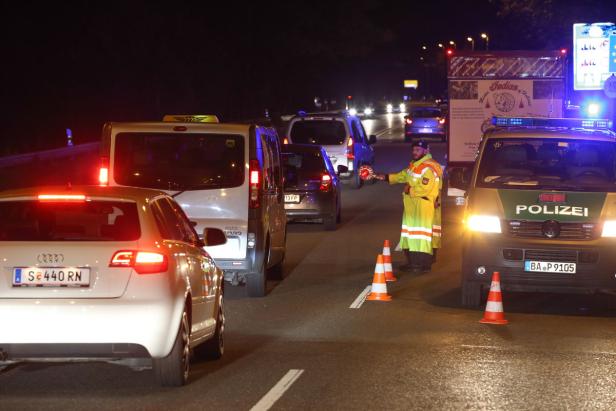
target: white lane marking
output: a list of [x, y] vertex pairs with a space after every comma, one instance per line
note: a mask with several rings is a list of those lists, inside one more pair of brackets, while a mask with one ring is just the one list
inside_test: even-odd
[[351, 309], [358, 309], [361, 307], [365, 300], [372, 287], [373, 286], [369, 285], [363, 290], [355, 300], [349, 307]]
[[258, 403], [251, 408], [251, 411], [267, 411], [273, 406], [275, 402], [281, 398], [282, 396], [291, 386], [303, 373], [304, 369], [291, 369], [278, 382]]
[[394, 128], [392, 127], [379, 131], [374, 134], [378, 137], [383, 135], [389, 132]]

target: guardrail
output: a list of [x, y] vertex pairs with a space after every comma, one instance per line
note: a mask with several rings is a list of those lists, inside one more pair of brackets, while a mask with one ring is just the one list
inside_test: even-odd
[[100, 142], [96, 142], [94, 143], [88, 143], [54, 149], [22, 154], [3, 157], [0, 157], [0, 168], [16, 166], [36, 161], [56, 159], [59, 158], [73, 156], [77, 154], [90, 154], [99, 150], [100, 146]]

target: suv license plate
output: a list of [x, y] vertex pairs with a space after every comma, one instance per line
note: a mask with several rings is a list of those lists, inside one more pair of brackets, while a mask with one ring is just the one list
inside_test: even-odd
[[551, 273], [572, 274], [576, 274], [576, 263], [549, 262], [539, 261], [525, 261], [525, 272], [540, 272]]
[[284, 199], [285, 199], [285, 203], [299, 203], [300, 201], [300, 195], [292, 194], [285, 194]]
[[55, 267], [51, 268], [33, 267], [25, 267], [21, 268], [14, 268], [13, 273], [13, 286], [20, 287], [26, 286], [37, 287], [69, 287], [74, 286], [79, 287], [84, 286], [88, 286], [90, 282], [90, 268], [72, 267]]

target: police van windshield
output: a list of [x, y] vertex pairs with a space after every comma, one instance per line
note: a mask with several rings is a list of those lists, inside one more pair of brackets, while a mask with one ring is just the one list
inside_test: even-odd
[[616, 166], [615, 143], [603, 141], [594, 141], [570, 139], [504, 138], [502, 139], [489, 139], [486, 143], [479, 169], [477, 183], [478, 187], [506, 189], [520, 189], [588, 191], [616, 192]]
[[114, 178], [117, 183], [123, 185], [167, 190], [208, 189], [230, 188], [242, 185], [244, 180], [244, 137], [236, 135], [201, 134], [154, 133], [138, 132], [140, 133], [120, 133], [115, 137]]
[[341, 145], [345, 143], [347, 134], [343, 122], [336, 120], [299, 120], [294, 123], [290, 132], [291, 141], [296, 144], [336, 145]]

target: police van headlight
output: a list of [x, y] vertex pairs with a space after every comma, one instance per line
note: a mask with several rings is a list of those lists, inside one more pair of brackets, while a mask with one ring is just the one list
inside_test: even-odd
[[602, 237], [616, 237], [616, 220], [608, 220], [603, 223]]
[[471, 215], [467, 220], [467, 228], [471, 231], [487, 233], [501, 233], [501, 227], [500, 220], [497, 216], [477, 215]]

